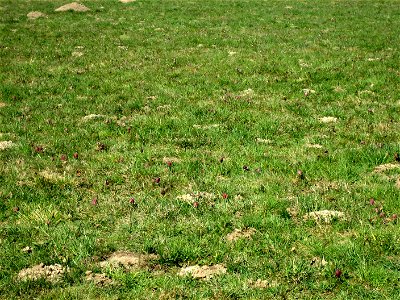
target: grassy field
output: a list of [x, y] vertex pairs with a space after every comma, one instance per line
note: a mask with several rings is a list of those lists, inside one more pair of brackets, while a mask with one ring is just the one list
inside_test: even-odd
[[[84, 12], [54, 12], [67, 1], [0, 0], [0, 298], [87, 299], [400, 299], [400, 232], [397, 217], [400, 211], [400, 0], [306, 0], [302, 1], [286, 0], [139, 0], [129, 3], [107, 0], [80, 1], [91, 10]], [[26, 17], [30, 11], [40, 11], [45, 15], [36, 19]], [[190, 266], [199, 266], [201, 270], [188, 272]], [[126, 261], [112, 260], [119, 255]]]

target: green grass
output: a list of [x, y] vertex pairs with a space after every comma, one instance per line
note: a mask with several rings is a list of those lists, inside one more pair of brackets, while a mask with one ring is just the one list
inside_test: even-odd
[[[386, 218], [400, 213], [400, 168], [374, 172], [377, 166], [388, 163], [397, 164], [393, 156], [400, 151], [400, 2], [396, 0], [313, 1], [209, 0], [140, 0], [127, 4], [109, 0], [80, 1], [92, 10], [84, 13], [53, 11], [68, 1], [0, 1], [0, 141], [12, 141], [14, 146], [0, 151], [0, 298], [87, 299], [398, 299], [400, 295], [400, 233], [398, 220]], [[115, 251], [158, 254], [155, 267], [130, 272], [120, 269], [100, 270], [97, 262]], [[16, 276], [20, 270], [41, 263], [68, 266], [70, 271], [61, 282], [53, 284], [44, 280], [22, 282]], [[176, 275], [182, 266], [212, 264], [226, 265], [227, 273], [206, 281]], [[342, 211], [347, 218], [327, 224], [303, 220], [305, 213], [324, 209]], [[84, 280], [86, 270], [107, 273], [116, 285], [100, 287]], [[234, 229], [256, 228], [253, 238], [229, 243], [225, 237]], [[212, 200], [200, 199], [197, 209], [178, 197], [193, 192], [207, 192], [216, 195]], [[41, 11], [48, 17], [30, 20], [25, 15], [31, 11]], [[270, 284], [265, 288], [255, 288], [249, 281], [265, 280]], [[323, 267], [312, 264], [314, 258], [323, 259], [327, 262]], [[336, 117], [337, 122], [323, 123], [321, 117]], [[84, 121], [84, 117], [91, 114], [102, 116]], [[344, 273], [340, 278], [334, 277], [336, 268]], [[31, 254], [21, 251], [27, 246], [32, 248]], [[377, 202], [373, 207], [368, 203], [371, 197]], [[133, 196], [137, 205], [128, 203]]]

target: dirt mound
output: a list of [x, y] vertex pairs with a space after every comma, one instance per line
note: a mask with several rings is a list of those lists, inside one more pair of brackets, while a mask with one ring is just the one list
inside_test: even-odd
[[30, 268], [26, 268], [20, 271], [17, 277], [18, 279], [23, 281], [28, 280], [37, 280], [40, 278], [44, 278], [49, 281], [54, 283], [55, 282], [59, 282], [62, 278], [65, 272], [68, 271], [68, 267], [67, 269], [58, 264], [51, 265], [47, 266], [41, 263]]
[[255, 234], [256, 230], [253, 228], [249, 228], [242, 230], [240, 229], [236, 229], [232, 232], [226, 236], [226, 240], [230, 242], [236, 241], [237, 240], [243, 238], [251, 239], [253, 234]]
[[54, 10], [57, 12], [63, 12], [73, 10], [71, 11], [80, 12], [85, 12], [90, 10], [89, 8], [83, 5], [76, 2], [71, 2], [73, 3], [66, 4]]
[[43, 13], [38, 11], [31, 11], [33, 12], [29, 12], [27, 15], [28, 18], [31, 19], [36, 19], [42, 17], [46, 17], [46, 14]]
[[189, 266], [181, 269], [179, 273], [177, 274], [180, 276], [185, 276], [189, 275], [193, 277], [193, 278], [202, 279], [208, 280], [217, 275], [225, 274], [227, 270], [225, 266], [221, 264], [216, 264], [218, 265], [208, 266], [198, 266], [200, 265]]
[[119, 267], [121, 266], [127, 269], [133, 269], [144, 268], [148, 266], [150, 262], [158, 259], [158, 256], [153, 254], [140, 254], [129, 252], [124, 252], [116, 252], [111, 255], [107, 260], [100, 262], [100, 267]]
[[103, 273], [94, 273], [91, 271], [86, 271], [85, 273], [85, 277], [87, 281], [90, 281], [97, 285], [102, 286], [110, 285], [114, 283], [113, 280], [108, 277]]

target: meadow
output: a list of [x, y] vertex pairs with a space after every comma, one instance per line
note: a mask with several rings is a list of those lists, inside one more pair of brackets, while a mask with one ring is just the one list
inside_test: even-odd
[[87, 11], [54, 11], [68, 0], [0, 0], [0, 299], [400, 299], [400, 156], [400, 0], [138, 0], [126, 3], [112, 0], [81, 0]]

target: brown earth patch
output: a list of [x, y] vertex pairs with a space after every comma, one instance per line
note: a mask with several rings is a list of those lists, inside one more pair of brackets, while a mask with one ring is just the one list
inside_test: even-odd
[[64, 268], [64, 267], [58, 264], [51, 265], [47, 266], [41, 263], [30, 268], [26, 268], [20, 271], [17, 276], [18, 279], [23, 281], [28, 280], [37, 280], [41, 278], [44, 278], [49, 281], [54, 283], [57, 282], [61, 281], [62, 277], [63, 277], [64, 273], [68, 271], [68, 268]]
[[71, 2], [73, 3], [66, 4], [54, 10], [57, 12], [63, 12], [73, 10], [71, 11], [80, 12], [85, 12], [90, 10], [89, 8], [83, 5], [76, 2]]
[[124, 3], [129, 3], [137, 1], [135, 0], [119, 0], [119, 2]]
[[141, 254], [123, 251], [119, 251], [112, 254], [107, 260], [100, 262], [100, 267], [123, 267], [126, 269], [134, 269], [145, 268], [153, 261], [159, 258], [156, 254]]
[[208, 280], [212, 278], [217, 275], [221, 275], [226, 273], [226, 267], [222, 264], [216, 264], [218, 265], [206, 266], [200, 266], [198, 265], [190, 266], [182, 268], [178, 274], [180, 276], [192, 276], [193, 278], [200, 279]]
[[0, 108], [2, 108], [6, 106], [6, 103], [2, 102], [0, 102]]
[[30, 19], [36, 19], [42, 17], [46, 17], [46, 14], [43, 13], [38, 11], [32, 11], [28, 13], [27, 16]]
[[254, 234], [256, 233], [256, 229], [252, 228], [247, 228], [242, 230], [240, 229], [236, 229], [232, 232], [227, 235], [226, 237], [227, 241], [232, 242], [242, 238], [251, 239]]
[[114, 283], [112, 279], [108, 277], [103, 273], [94, 273], [91, 271], [86, 271], [85, 274], [85, 279], [88, 281], [90, 281], [99, 286], [105, 286], [110, 285]]
[[395, 183], [396, 188], [399, 188], [400, 190], [400, 176], [396, 181], [396, 185]]

